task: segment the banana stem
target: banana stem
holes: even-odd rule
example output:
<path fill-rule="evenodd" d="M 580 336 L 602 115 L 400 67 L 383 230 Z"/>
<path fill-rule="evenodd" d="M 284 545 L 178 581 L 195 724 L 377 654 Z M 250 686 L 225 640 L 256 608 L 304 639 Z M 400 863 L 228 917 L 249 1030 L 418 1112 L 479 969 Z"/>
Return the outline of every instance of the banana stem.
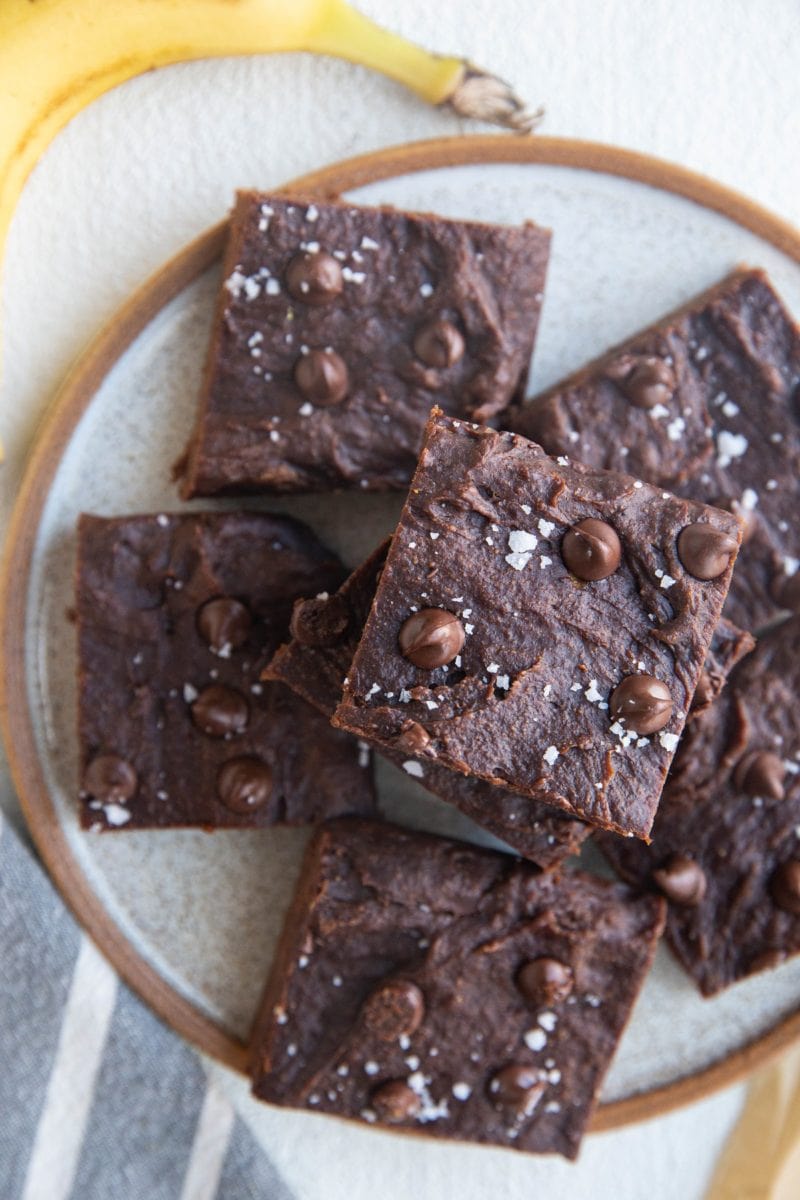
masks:
<path fill-rule="evenodd" d="M 344 0 L 325 0 L 319 20 L 309 31 L 311 49 L 338 57 L 351 58 L 353 45 L 359 45 L 358 61 L 401 83 L 431 104 L 448 107 L 458 115 L 498 125 L 519 133 L 532 133 L 543 117 L 543 108 L 529 111 L 507 83 L 460 58 L 431 54 L 409 40 L 378 25 Z"/>
<path fill-rule="evenodd" d="M 365 65 L 403 84 L 434 106 L 446 102 L 465 74 L 465 63 L 462 59 L 434 55 L 408 40 L 380 26 L 343 0 L 328 0 L 322 6 L 319 22 L 309 29 L 309 48 L 318 52 L 344 58 L 352 58 L 353 46 L 358 46 L 358 59 Z"/>

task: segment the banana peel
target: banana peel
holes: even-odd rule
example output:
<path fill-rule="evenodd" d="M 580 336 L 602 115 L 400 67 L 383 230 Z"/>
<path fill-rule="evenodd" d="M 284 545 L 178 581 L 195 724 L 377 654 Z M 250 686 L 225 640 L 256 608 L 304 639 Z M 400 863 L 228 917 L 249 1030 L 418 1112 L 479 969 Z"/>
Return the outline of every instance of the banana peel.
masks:
<path fill-rule="evenodd" d="M 206 57 L 301 51 L 337 56 L 384 73 L 434 105 L 446 105 L 460 115 L 494 123 L 520 133 L 533 132 L 542 112 L 528 112 L 506 83 L 458 58 L 435 55 L 376 24 L 342 0 L 0 0 L 0 259 L 14 210 L 28 174 L 59 130 L 96 97 L 128 79 L 159 66 Z"/>

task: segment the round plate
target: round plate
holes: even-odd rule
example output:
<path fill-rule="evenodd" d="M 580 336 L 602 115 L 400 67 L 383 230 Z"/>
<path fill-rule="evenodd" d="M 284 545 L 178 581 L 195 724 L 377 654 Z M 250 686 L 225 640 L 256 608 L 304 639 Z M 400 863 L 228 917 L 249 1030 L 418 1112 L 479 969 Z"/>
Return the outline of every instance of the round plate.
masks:
<path fill-rule="evenodd" d="M 81 510 L 110 514 L 180 508 L 169 471 L 191 428 L 226 227 L 224 222 L 191 244 L 131 298 L 71 371 L 48 414 L 22 486 L 10 531 L 4 577 L 2 622 L 5 656 L 1 713 L 14 777 L 36 844 L 68 903 L 125 980 L 177 1031 L 232 1067 L 244 1069 L 246 1037 L 308 833 L 304 830 L 135 832 L 97 837 L 80 834 L 76 821 L 75 646 L 66 612 L 71 604 L 75 518 Z M 514 222 L 528 217 L 554 229 L 552 258 L 531 383 L 537 390 L 720 278 L 741 260 L 767 269 L 791 308 L 800 313 L 800 235 L 750 202 L 698 176 L 640 155 L 572 140 L 469 137 L 404 146 L 327 168 L 285 189 L 478 219 Z M 704 1002 L 662 946 L 606 1083 L 593 1129 L 608 1128 L 685 1103 L 734 1080 L 800 1035 L 800 959 Z M 344 496 L 247 501 L 247 506 L 280 509 L 305 519 L 353 565 L 393 525 L 400 498 Z M 388 812 L 419 825 L 481 839 L 476 828 L 387 767 L 378 773 Z"/>

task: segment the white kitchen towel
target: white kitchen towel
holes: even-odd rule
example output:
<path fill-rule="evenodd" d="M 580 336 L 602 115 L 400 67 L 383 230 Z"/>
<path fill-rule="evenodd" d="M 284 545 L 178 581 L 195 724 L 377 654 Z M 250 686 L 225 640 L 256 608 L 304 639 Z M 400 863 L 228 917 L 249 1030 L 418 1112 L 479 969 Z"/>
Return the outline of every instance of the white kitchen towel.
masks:
<path fill-rule="evenodd" d="M 291 1200 L 293 1194 L 216 1083 L 207 1078 L 199 1056 L 169 1030 L 125 987 L 71 916 L 39 864 L 0 813 L 0 1199 L 11 1200 Z"/>

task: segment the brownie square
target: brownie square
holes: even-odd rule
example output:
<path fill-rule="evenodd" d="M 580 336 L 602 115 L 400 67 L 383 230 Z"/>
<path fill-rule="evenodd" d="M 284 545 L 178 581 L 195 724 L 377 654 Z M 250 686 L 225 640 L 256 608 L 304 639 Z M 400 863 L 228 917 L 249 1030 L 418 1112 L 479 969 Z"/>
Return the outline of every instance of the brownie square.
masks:
<path fill-rule="evenodd" d="M 754 631 L 782 609 L 800 610 L 800 331 L 762 271 L 741 270 L 509 415 L 506 426 L 539 442 L 552 455 L 568 454 L 591 466 L 625 470 L 688 497 L 738 512 L 745 519 L 746 532 L 725 611 L 738 625 Z"/>
<path fill-rule="evenodd" d="M 763 635 L 754 651 L 733 670 L 721 698 L 689 726 L 681 743 L 654 824 L 652 845 L 633 844 L 610 835 L 599 835 L 599 845 L 610 862 L 626 879 L 663 891 L 668 900 L 667 937 L 676 955 L 705 996 L 713 995 L 739 979 L 779 963 L 800 950 L 800 718 L 796 702 L 800 691 L 800 618 L 794 617 Z"/>
<path fill-rule="evenodd" d="M 734 666 L 752 650 L 756 643 L 755 638 L 723 617 L 714 631 L 702 674 L 698 681 L 687 721 L 691 722 L 714 703 L 722 691 Z"/>
<path fill-rule="evenodd" d="M 286 635 L 294 598 L 337 586 L 344 572 L 338 560 L 299 521 L 258 513 L 196 513 L 103 518 L 83 514 L 78 526 L 77 603 L 81 823 L 97 831 L 168 826 L 236 827 L 303 823 L 346 812 L 371 813 L 375 802 L 367 754 L 354 740 L 335 731 L 317 711 L 281 684 L 259 682 L 263 666 Z"/>
<path fill-rule="evenodd" d="M 331 595 L 296 602 L 291 625 L 292 641 L 281 647 L 266 668 L 263 677 L 284 682 L 330 718 L 340 699 L 344 682 L 366 622 L 389 547 L 387 540 Z M 480 780 L 468 778 L 409 751 L 384 749 L 384 755 L 414 778 L 431 793 L 453 805 L 523 856 L 544 868 L 553 866 L 577 851 L 592 829 L 561 812 Z"/>
<path fill-rule="evenodd" d="M 433 414 L 415 475 L 334 723 L 392 750 L 413 746 L 421 756 L 562 809 L 594 825 L 646 838 L 720 613 L 742 531 L 736 516 L 669 495 L 630 477 L 549 458 L 532 442 Z"/>
<path fill-rule="evenodd" d="M 529 864 L 452 841 L 353 818 L 322 825 L 312 840 L 255 1027 L 251 1055 L 253 1090 L 260 1099 L 432 1135 L 575 1157 L 612 1056 L 650 963 L 665 919 L 663 901 L 584 874 L 541 873 Z"/>
<path fill-rule="evenodd" d="M 413 472 L 427 415 L 433 405 L 480 422 L 495 416 L 525 387 L 542 301 L 551 234 L 531 224 L 507 227 L 338 203 L 290 199 L 247 190 L 237 194 L 198 416 L 183 485 L 184 496 L 246 491 L 307 492 L 346 489 L 382 490 L 405 489 Z"/>

